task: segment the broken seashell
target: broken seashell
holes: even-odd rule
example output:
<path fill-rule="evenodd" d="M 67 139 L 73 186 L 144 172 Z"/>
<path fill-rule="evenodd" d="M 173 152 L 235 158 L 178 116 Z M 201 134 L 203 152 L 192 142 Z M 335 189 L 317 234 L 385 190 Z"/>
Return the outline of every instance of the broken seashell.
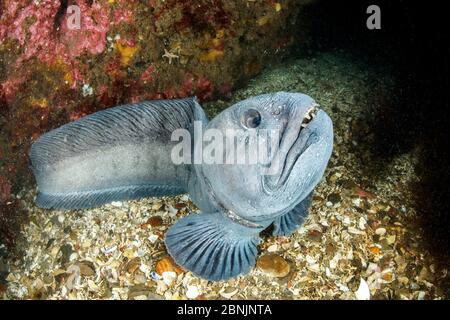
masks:
<path fill-rule="evenodd" d="M 355 293 L 356 298 L 359 300 L 370 300 L 370 292 L 369 287 L 366 281 L 362 278 L 360 278 L 360 284 L 358 289 Z"/>
<path fill-rule="evenodd" d="M 177 278 L 177 274 L 175 272 L 171 271 L 166 271 L 162 273 L 162 279 L 165 284 L 169 287 L 174 283 Z"/>
<path fill-rule="evenodd" d="M 156 264 L 155 270 L 157 274 L 161 275 L 165 272 L 170 271 L 170 272 L 174 272 L 177 274 L 181 274 L 185 271 L 184 270 L 176 264 L 170 256 L 167 256 L 163 258 Z"/>

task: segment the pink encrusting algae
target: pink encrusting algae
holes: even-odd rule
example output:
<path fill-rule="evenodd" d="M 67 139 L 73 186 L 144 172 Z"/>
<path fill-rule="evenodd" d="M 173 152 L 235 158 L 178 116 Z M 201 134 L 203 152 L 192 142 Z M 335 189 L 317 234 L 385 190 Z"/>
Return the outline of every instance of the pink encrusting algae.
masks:
<path fill-rule="evenodd" d="M 9 2 L 16 2 L 6 0 L 3 7 L 10 8 L 3 13 L 1 20 L 8 23 L 0 23 L 0 42 L 8 38 L 17 40 L 23 51 L 16 61 L 18 65 L 31 58 L 35 58 L 48 63 L 53 63 L 59 58 L 67 63 L 87 51 L 95 55 L 104 51 L 106 42 L 106 34 L 109 29 L 108 7 L 103 7 L 99 2 L 95 2 L 90 6 L 83 0 L 76 1 L 80 11 L 80 27 L 70 27 L 67 20 L 72 13 L 66 12 L 61 20 L 60 30 L 55 30 L 54 22 L 61 5 L 59 1 L 44 0 L 39 2 L 35 1 L 24 1 L 9 5 Z M 21 10 L 16 10 L 19 5 L 28 2 Z"/>
<path fill-rule="evenodd" d="M 61 34 L 63 35 L 62 42 L 64 46 L 63 50 L 64 54 L 66 50 L 71 58 L 79 56 L 86 51 L 92 54 L 100 54 L 105 50 L 106 42 L 106 35 L 109 29 L 109 22 L 108 7 L 104 7 L 98 2 L 94 2 L 89 7 L 85 1 L 79 1 L 78 3 L 80 7 L 80 29 L 69 27 L 68 19 L 71 14 L 66 13 L 61 24 Z"/>

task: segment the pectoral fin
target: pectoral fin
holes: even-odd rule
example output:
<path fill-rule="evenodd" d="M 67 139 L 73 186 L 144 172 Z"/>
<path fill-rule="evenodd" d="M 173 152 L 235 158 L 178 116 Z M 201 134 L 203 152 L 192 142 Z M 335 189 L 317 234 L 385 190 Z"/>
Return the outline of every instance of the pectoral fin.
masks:
<path fill-rule="evenodd" d="M 290 236 L 301 226 L 308 215 L 308 211 L 311 204 L 312 198 L 312 192 L 302 201 L 289 212 L 277 218 L 273 223 L 273 229 L 272 234 L 275 236 Z"/>
<path fill-rule="evenodd" d="M 225 218 L 219 213 L 202 213 L 185 217 L 180 220 L 167 231 L 165 242 L 169 253 L 178 264 L 198 276 L 202 278 L 215 281 L 228 279 L 248 272 L 255 264 L 257 252 L 257 246 L 260 240 L 259 233 L 262 230 L 248 228 L 235 223 Z"/>

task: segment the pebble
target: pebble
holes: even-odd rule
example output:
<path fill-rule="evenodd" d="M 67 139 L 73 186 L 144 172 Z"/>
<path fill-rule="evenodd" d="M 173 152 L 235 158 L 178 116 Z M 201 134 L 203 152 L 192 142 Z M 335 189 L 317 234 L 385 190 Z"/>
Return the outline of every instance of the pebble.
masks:
<path fill-rule="evenodd" d="M 165 284 L 169 287 L 174 283 L 177 278 L 177 274 L 175 272 L 171 271 L 166 271 L 162 273 L 162 279 L 164 283 Z"/>
<path fill-rule="evenodd" d="M 355 206 L 360 207 L 361 205 L 361 200 L 360 198 L 356 198 L 352 200 L 352 202 Z"/>
<path fill-rule="evenodd" d="M 175 217 L 178 212 L 178 210 L 171 205 L 170 204 L 168 205 L 167 206 L 168 213 L 171 218 Z"/>
<path fill-rule="evenodd" d="M 134 278 L 135 282 L 141 284 L 145 284 L 147 280 L 145 276 L 146 275 L 140 274 L 136 274 Z"/>
<path fill-rule="evenodd" d="M 115 201 L 111 202 L 111 205 L 115 207 L 121 207 L 122 206 L 122 202 L 118 201 Z"/>
<path fill-rule="evenodd" d="M 154 211 L 161 209 L 163 205 L 161 202 L 157 202 L 153 204 L 151 208 L 153 209 L 151 210 L 156 210 Z"/>
<path fill-rule="evenodd" d="M 148 240 L 152 243 L 154 243 L 158 240 L 159 236 L 154 234 L 151 234 L 148 238 Z"/>
<path fill-rule="evenodd" d="M 191 285 L 187 287 L 186 296 L 189 299 L 196 299 L 199 295 L 200 293 L 198 287 L 194 285 Z"/>
<path fill-rule="evenodd" d="M 290 271 L 290 266 L 288 262 L 283 258 L 273 253 L 269 253 L 262 256 L 257 260 L 257 267 L 265 274 L 271 277 L 277 277 L 281 278 L 287 276 Z"/>
<path fill-rule="evenodd" d="M 93 263 L 89 261 L 82 261 L 78 263 L 78 267 L 79 265 L 81 275 L 86 276 L 92 276 L 96 274 L 95 269 L 95 267 Z"/>
<path fill-rule="evenodd" d="M 146 223 L 150 225 L 152 227 L 158 227 L 163 225 L 163 219 L 159 216 L 153 216 L 149 218 Z"/>
<path fill-rule="evenodd" d="M 143 296 L 148 297 L 146 296 L 150 293 L 149 288 L 141 284 L 136 285 L 131 287 L 130 288 L 128 292 L 128 299 L 135 299 L 138 297 Z"/>
<path fill-rule="evenodd" d="M 345 216 L 343 220 L 342 219 L 342 223 L 346 226 L 349 226 L 351 224 L 351 220 L 350 219 L 348 216 Z"/>
<path fill-rule="evenodd" d="M 387 243 L 390 245 L 394 244 L 396 241 L 396 235 L 391 235 L 386 238 L 387 239 Z"/>
<path fill-rule="evenodd" d="M 138 270 L 141 264 L 141 259 L 137 257 L 128 262 L 125 268 L 128 273 L 133 274 Z"/>
<path fill-rule="evenodd" d="M 308 239 L 312 241 L 319 242 L 321 241 L 322 234 L 323 233 L 317 230 L 313 229 L 308 232 Z"/>
<path fill-rule="evenodd" d="M 123 255 L 127 258 L 131 260 L 132 259 L 136 257 L 136 253 L 133 248 L 127 248 L 123 253 Z"/>
<path fill-rule="evenodd" d="M 340 195 L 336 193 L 331 193 L 333 194 L 328 195 L 327 200 L 331 202 L 333 204 L 339 203 L 341 201 L 341 197 Z"/>
<path fill-rule="evenodd" d="M 115 244 L 114 246 L 102 248 L 101 250 L 104 254 L 108 254 L 112 253 L 117 250 L 117 246 Z"/>
<path fill-rule="evenodd" d="M 62 254 L 61 259 L 61 263 L 64 264 L 70 261 L 70 257 L 73 252 L 72 246 L 70 244 L 66 244 L 62 246 L 61 246 L 60 250 Z"/>
<path fill-rule="evenodd" d="M 313 272 L 318 273 L 322 270 L 320 270 L 320 265 L 318 263 L 314 263 L 316 264 L 308 265 L 307 269 L 308 267 L 308 271 L 309 270 Z"/>
<path fill-rule="evenodd" d="M 348 227 L 347 231 L 350 233 L 358 235 L 363 235 L 367 234 L 363 231 L 356 228 L 349 226 L 351 227 Z"/>
<path fill-rule="evenodd" d="M 425 296 L 426 293 L 423 291 L 419 291 L 418 298 L 416 299 L 420 300 L 424 300 Z"/>
<path fill-rule="evenodd" d="M 367 222 L 364 217 L 360 217 L 358 225 L 359 229 L 364 230 L 366 229 Z"/>
<path fill-rule="evenodd" d="M 384 228 L 378 228 L 375 230 L 375 234 L 381 236 L 385 234 L 386 233 L 386 229 Z"/>

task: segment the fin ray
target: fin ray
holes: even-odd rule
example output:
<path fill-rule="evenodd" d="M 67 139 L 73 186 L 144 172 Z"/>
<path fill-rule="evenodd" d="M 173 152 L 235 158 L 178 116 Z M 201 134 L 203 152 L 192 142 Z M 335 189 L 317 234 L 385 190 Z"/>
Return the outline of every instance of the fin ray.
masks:
<path fill-rule="evenodd" d="M 312 191 L 308 196 L 289 212 L 277 218 L 273 223 L 274 228 L 272 234 L 275 236 L 290 236 L 298 228 L 302 225 L 304 221 L 308 214 L 308 210 L 311 204 L 312 198 Z"/>
<path fill-rule="evenodd" d="M 213 213 L 202 213 L 185 217 L 180 220 L 168 230 L 165 240 L 166 246 L 169 253 L 177 263 L 199 277 L 215 281 L 228 279 L 239 275 L 248 272 L 256 262 L 257 246 L 260 240 L 259 235 L 260 229 L 249 228 L 237 224 L 227 219 L 217 212 Z M 188 229 L 190 229 L 191 237 L 186 234 Z M 246 258 L 237 258 L 241 255 Z"/>

